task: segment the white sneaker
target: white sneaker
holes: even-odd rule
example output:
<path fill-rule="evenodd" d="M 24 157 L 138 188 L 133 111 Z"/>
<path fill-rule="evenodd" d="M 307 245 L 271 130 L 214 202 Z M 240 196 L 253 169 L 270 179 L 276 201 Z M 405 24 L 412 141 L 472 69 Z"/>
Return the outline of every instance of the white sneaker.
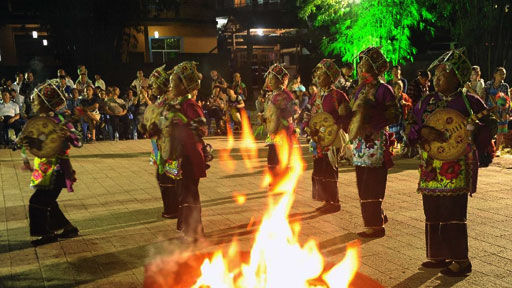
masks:
<path fill-rule="evenodd" d="M 500 157 L 501 155 L 501 150 L 497 150 L 499 151 L 496 151 L 495 157 Z"/>

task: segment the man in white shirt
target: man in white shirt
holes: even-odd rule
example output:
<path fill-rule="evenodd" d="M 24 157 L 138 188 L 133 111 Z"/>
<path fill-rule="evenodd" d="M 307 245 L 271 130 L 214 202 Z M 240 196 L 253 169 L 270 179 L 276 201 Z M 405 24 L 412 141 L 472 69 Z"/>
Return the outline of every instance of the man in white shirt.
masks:
<path fill-rule="evenodd" d="M 137 73 L 137 78 L 132 82 L 131 86 L 135 86 L 137 91 L 138 92 L 139 92 L 141 88 L 145 88 L 148 87 L 149 81 L 148 83 L 148 79 L 144 77 L 143 72 L 142 70 L 138 70 Z"/>
<path fill-rule="evenodd" d="M 19 106 L 15 103 L 11 101 L 11 96 L 8 90 L 2 90 L 2 97 L 3 103 L 0 104 L 0 125 L 1 141 L 5 144 L 9 144 L 8 133 L 9 129 L 13 129 L 17 138 L 22 129 L 21 124 L 19 120 L 20 116 L 20 111 Z"/>
<path fill-rule="evenodd" d="M 75 84 L 75 88 L 79 90 L 80 94 L 86 93 L 85 92 L 85 88 L 88 86 L 93 86 L 93 85 L 92 81 L 88 79 L 86 74 L 81 74 L 79 78 L 76 82 Z"/>
<path fill-rule="evenodd" d="M 93 77 L 95 77 L 95 82 L 94 87 L 101 87 L 102 90 L 105 90 L 106 89 L 106 85 L 104 81 L 104 80 L 101 79 L 100 75 L 97 74 Z"/>
<path fill-rule="evenodd" d="M 25 95 L 20 94 L 20 89 L 22 85 L 24 80 L 24 76 L 23 73 L 19 72 L 17 72 L 16 75 L 16 82 L 12 84 L 11 88 L 15 90 L 16 91 L 16 95 L 14 99 L 10 99 L 17 103 L 21 111 L 23 111 L 23 107 Z"/>
<path fill-rule="evenodd" d="M 58 69 L 58 77 L 56 78 L 59 78 L 59 76 L 65 76 L 66 78 L 66 82 L 67 86 L 72 87 L 70 88 L 75 88 L 75 86 L 73 80 L 66 74 L 65 70 L 61 68 L 62 69 Z"/>

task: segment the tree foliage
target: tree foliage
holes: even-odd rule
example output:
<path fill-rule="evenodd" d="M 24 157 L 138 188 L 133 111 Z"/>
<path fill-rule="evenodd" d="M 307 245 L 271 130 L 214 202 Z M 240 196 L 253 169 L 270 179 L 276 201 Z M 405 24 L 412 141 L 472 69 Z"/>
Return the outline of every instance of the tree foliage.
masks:
<path fill-rule="evenodd" d="M 299 16 L 308 20 L 315 26 L 329 26 L 330 34 L 322 39 L 321 48 L 325 54 L 340 55 L 344 61 L 350 61 L 362 50 L 370 46 L 382 46 L 382 51 L 393 64 L 402 63 L 407 60 L 412 61 L 416 50 L 410 43 L 411 28 L 428 29 L 429 33 L 434 33 L 430 25 L 434 19 L 434 15 L 429 12 L 415 0 L 362 0 L 358 1 L 340 0 L 299 0 L 303 7 Z"/>
<path fill-rule="evenodd" d="M 462 47 L 466 47 L 466 52 L 472 64 L 481 66 L 484 77 L 492 77 L 494 68 L 500 66 L 504 66 L 512 69 L 512 0 L 454 0 L 450 1 L 442 0 L 423 0 L 427 8 L 438 15 L 438 24 L 446 28 L 450 31 L 452 38 Z"/>

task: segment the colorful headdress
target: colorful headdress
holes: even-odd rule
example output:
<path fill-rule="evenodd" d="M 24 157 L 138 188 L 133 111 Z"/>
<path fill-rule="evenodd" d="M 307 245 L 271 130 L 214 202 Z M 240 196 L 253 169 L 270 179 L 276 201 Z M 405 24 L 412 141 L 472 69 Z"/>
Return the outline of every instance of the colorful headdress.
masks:
<path fill-rule="evenodd" d="M 464 48 L 456 49 L 447 52 L 442 55 L 431 64 L 428 70 L 435 69 L 435 67 L 441 64 L 446 64 L 448 71 L 452 69 L 454 70 L 461 84 L 462 85 L 469 81 L 472 71 L 470 62 L 467 59 L 463 54 Z"/>
<path fill-rule="evenodd" d="M 172 71 L 165 71 L 165 65 L 166 67 L 165 63 L 163 66 L 157 68 L 150 74 L 149 79 L 149 84 L 153 87 L 158 89 L 162 91 L 166 91 L 168 89 L 170 82 L 170 77 L 172 73 Z"/>
<path fill-rule="evenodd" d="M 275 64 L 271 66 L 270 67 L 264 76 L 266 78 L 269 74 L 270 73 L 276 76 L 282 81 L 284 80 L 282 79 L 285 75 L 288 76 L 290 75 L 284 67 L 284 64 Z"/>
<path fill-rule="evenodd" d="M 191 61 L 184 61 L 174 67 L 172 72 L 177 74 L 183 82 L 184 85 L 187 91 L 191 92 L 200 88 L 200 82 L 203 76 L 197 70 L 197 66 L 199 63 Z"/>
<path fill-rule="evenodd" d="M 339 77 L 341 76 L 341 72 L 340 70 L 335 63 L 333 59 L 323 59 L 318 63 L 314 69 L 314 71 L 318 69 L 323 69 L 330 77 L 333 82 L 336 82 Z"/>
<path fill-rule="evenodd" d="M 363 59 L 367 59 L 371 64 L 378 75 L 380 75 L 389 69 L 389 65 L 387 61 L 387 60 L 380 50 L 380 47 L 373 47 L 371 46 L 359 53 L 359 60 L 362 61 Z"/>
<path fill-rule="evenodd" d="M 38 98 L 38 109 L 33 110 L 38 110 L 43 107 L 41 105 L 44 103 L 50 111 L 55 111 L 61 106 L 66 104 L 66 98 L 63 94 L 58 87 L 59 87 L 59 79 L 51 79 L 37 86 L 32 95 L 33 100 L 34 99 Z"/>

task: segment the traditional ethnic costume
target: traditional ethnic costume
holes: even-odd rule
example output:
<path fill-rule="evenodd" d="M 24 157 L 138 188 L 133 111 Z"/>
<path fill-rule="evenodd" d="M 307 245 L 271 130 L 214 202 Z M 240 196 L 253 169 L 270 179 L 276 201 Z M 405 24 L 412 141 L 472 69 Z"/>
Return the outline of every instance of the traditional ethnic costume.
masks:
<path fill-rule="evenodd" d="M 175 139 L 180 143 L 182 152 L 182 162 L 181 164 L 182 176 L 178 191 L 179 205 L 179 212 L 177 229 L 184 232 L 186 238 L 194 240 L 201 238 L 204 232 L 202 227 L 200 197 L 198 188 L 200 179 L 206 177 L 206 171 L 209 166 L 205 163 L 212 159 L 205 143 L 202 138 L 207 135 L 207 124 L 202 109 L 192 97 L 190 93 L 178 99 L 181 113 L 185 118 L 180 117 L 178 122 L 180 126 Z M 174 67 L 173 74 L 178 75 L 186 90 L 191 93 L 199 89 L 200 86 L 201 74 L 197 72 L 196 67 L 197 63 L 186 61 Z"/>
<path fill-rule="evenodd" d="M 149 82 L 160 98 L 158 102 L 147 107 L 142 125 L 145 126 L 142 130 L 146 130 L 151 139 L 152 149 L 151 161 L 156 167 L 156 177 L 160 188 L 163 206 L 162 218 L 176 219 L 178 216 L 178 195 L 177 188 L 178 182 L 181 178 L 179 150 L 179 146 L 170 139 L 176 131 L 175 123 L 170 123 L 164 133 L 160 130 L 159 124 L 160 118 L 165 111 L 172 116 L 179 113 L 179 108 L 166 102 L 166 97 L 164 97 L 169 88 L 169 77 L 173 71 L 165 71 L 165 65 L 155 69 L 149 77 Z"/>
<path fill-rule="evenodd" d="M 468 124 L 466 129 L 473 130 L 471 142 L 467 147 L 467 153 L 460 158 L 452 161 L 443 161 L 434 159 L 424 151 L 420 151 L 421 161 L 419 168 L 420 177 L 418 185 L 418 192 L 422 194 L 425 219 L 426 254 L 428 261 L 422 264 L 425 268 L 441 268 L 451 264 L 445 260 L 469 263 L 463 271 L 459 270 L 459 275 L 448 268 L 441 273 L 451 276 L 460 276 L 472 270 L 468 258 L 467 213 L 468 196 L 476 192 L 478 172 L 479 155 L 485 154 L 495 133 L 496 127 L 496 120 L 488 115 L 479 120 L 476 124 Z M 429 94 L 420 101 L 414 108 L 412 118 L 414 122 L 408 134 L 409 141 L 414 145 L 423 140 L 421 136 L 421 129 L 427 127 L 425 123 L 431 114 L 441 108 L 449 108 L 457 111 L 469 119 L 473 115 L 481 112 L 487 108 L 482 100 L 476 95 L 464 94 L 459 90 L 452 95 L 446 96 L 437 92 Z M 430 66 L 429 70 L 440 64 L 446 65 L 448 72 L 453 68 L 461 84 L 466 83 L 469 79 L 471 72 L 471 65 L 458 49 L 444 54 Z"/>
<path fill-rule="evenodd" d="M 317 210 L 327 213 L 340 211 L 338 185 L 338 160 L 341 148 L 344 143 L 347 139 L 346 133 L 338 129 L 348 131 L 348 126 L 350 121 L 349 102 L 347 95 L 331 85 L 328 89 L 321 89 L 320 92 L 313 96 L 309 103 L 311 110 L 312 118 L 322 112 L 325 112 L 332 116 L 335 125 L 337 125 L 336 134 L 336 139 L 328 145 L 320 143 L 311 140 L 310 145 L 310 150 L 313 154 L 312 189 L 312 199 L 326 203 Z M 334 84 L 340 76 L 341 72 L 332 59 L 324 59 L 314 69 L 323 69 Z M 316 133 L 307 128 L 308 134 Z M 345 107 L 348 111 L 343 111 L 343 107 Z M 322 127 L 324 130 L 328 127 Z"/>
<path fill-rule="evenodd" d="M 496 88 L 494 85 L 494 81 L 488 81 L 484 87 L 486 98 L 486 103 L 487 107 L 491 108 L 497 106 L 496 110 L 493 113 L 498 121 L 498 134 L 508 134 L 508 120 L 510 109 L 510 102 L 509 87 L 507 83 L 501 82 Z M 501 147 L 497 147 L 498 149 Z"/>
<path fill-rule="evenodd" d="M 179 137 L 183 147 L 183 161 L 181 167 L 183 176 L 179 191 L 179 196 L 180 212 L 178 229 L 182 229 L 186 236 L 191 237 L 201 237 L 203 234 L 203 230 L 201 218 L 201 210 L 200 197 L 198 187 L 200 178 L 206 178 L 206 170 L 208 166 L 206 163 L 207 152 L 202 137 L 206 136 L 207 126 L 201 107 L 188 95 L 182 104 L 182 113 L 188 121 L 183 123 L 182 129 Z"/>
<path fill-rule="evenodd" d="M 30 235 L 42 237 L 31 242 L 35 246 L 56 242 L 59 238 L 69 238 L 78 236 L 79 229 L 73 226 L 63 213 L 58 204 L 57 200 L 62 188 L 67 188 L 68 192 L 73 192 L 73 183 L 77 180 L 70 161 L 69 153 L 70 147 L 81 147 L 80 137 L 71 123 L 67 122 L 63 116 L 59 114 L 51 117 L 45 116 L 66 104 L 64 96 L 51 83 L 59 80 L 51 80 L 36 89 L 33 97 L 37 99 L 33 109 L 41 116 L 32 118 L 26 124 L 18 140 L 24 147 L 22 151 L 22 157 L 26 168 L 32 171 L 30 185 L 35 191 L 29 201 L 29 215 Z M 34 168 L 31 167 L 25 152 L 25 146 L 34 156 Z M 55 234 L 55 232 L 64 228 L 63 233 Z"/>
<path fill-rule="evenodd" d="M 353 163 L 356 169 L 357 186 L 359 195 L 362 215 L 366 232 L 357 233 L 362 237 L 381 237 L 385 235 L 384 225 L 387 221 L 387 217 L 382 207 L 385 194 L 388 170 L 393 166 L 392 155 L 392 148 L 394 144 L 394 140 L 387 130 L 388 125 L 397 122 L 399 115 L 394 93 L 390 86 L 379 81 L 375 87 L 364 84 L 356 92 L 352 103 L 354 115 L 350 125 L 350 133 L 352 141 Z M 378 48 L 370 47 L 359 54 L 360 61 L 369 61 L 378 76 L 384 73 L 388 67 L 387 60 Z M 355 134 L 359 126 L 366 127 L 364 135 Z M 364 110 L 359 110 L 364 106 Z M 354 134 L 358 136 L 354 139 Z"/>
<path fill-rule="evenodd" d="M 298 110 L 297 105 L 291 92 L 289 92 L 284 86 L 282 89 L 273 91 L 265 100 L 265 117 L 267 124 L 267 129 L 268 135 L 266 141 L 268 148 L 267 163 L 269 172 L 274 180 L 279 180 L 282 175 L 277 168 L 279 165 L 279 159 L 275 144 L 275 137 L 283 130 L 290 144 L 294 133 L 293 117 Z M 269 69 L 265 75 L 265 79 L 271 75 L 277 77 L 283 82 L 283 77 L 288 77 L 289 75 L 287 71 L 279 64 L 274 64 Z"/>

